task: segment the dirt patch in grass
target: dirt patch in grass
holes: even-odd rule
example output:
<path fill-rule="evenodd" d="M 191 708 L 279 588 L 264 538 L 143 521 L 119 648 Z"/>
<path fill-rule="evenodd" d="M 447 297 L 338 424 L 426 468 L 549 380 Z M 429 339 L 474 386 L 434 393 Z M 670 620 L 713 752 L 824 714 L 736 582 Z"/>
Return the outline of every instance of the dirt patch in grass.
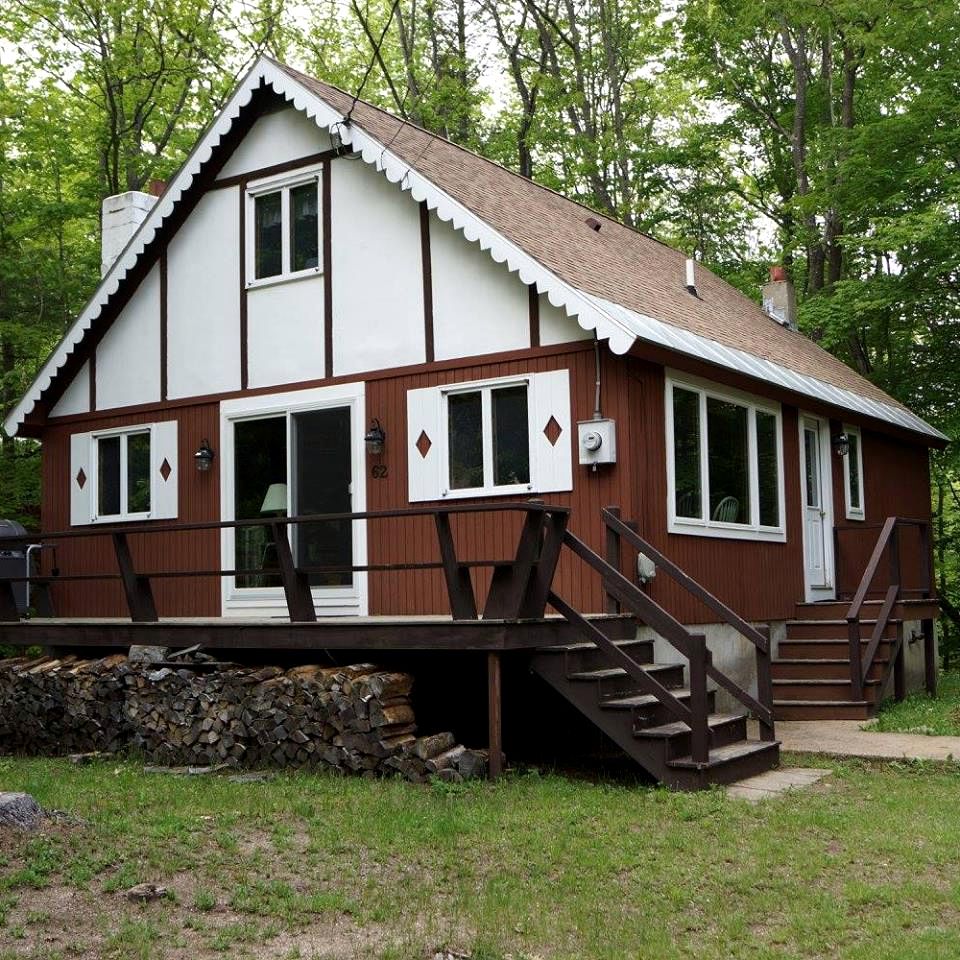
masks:
<path fill-rule="evenodd" d="M 279 919 L 233 908 L 221 900 L 197 906 L 198 883 L 191 874 L 169 878 L 169 897 L 147 904 L 131 904 L 121 892 L 84 891 L 60 884 L 20 891 L 0 931 L 0 957 L 37 958 L 69 957 L 78 960 L 98 960 L 157 957 L 167 960 L 196 960 L 217 957 L 279 958 L 325 958 L 346 960 L 370 954 L 371 949 L 381 950 L 391 937 L 374 923 L 359 927 L 349 915 L 320 916 L 312 914 Z"/>

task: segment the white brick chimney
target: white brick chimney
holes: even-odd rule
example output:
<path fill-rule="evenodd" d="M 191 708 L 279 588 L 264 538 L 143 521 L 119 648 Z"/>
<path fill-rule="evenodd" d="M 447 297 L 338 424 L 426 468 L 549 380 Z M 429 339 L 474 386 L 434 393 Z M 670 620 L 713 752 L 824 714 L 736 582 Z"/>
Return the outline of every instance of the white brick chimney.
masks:
<path fill-rule="evenodd" d="M 150 181 L 150 193 L 131 191 L 106 198 L 102 204 L 101 268 L 101 276 L 105 276 L 126 245 L 155 204 L 164 187 L 162 181 Z"/>
<path fill-rule="evenodd" d="M 797 308 L 795 287 L 788 276 L 785 267 L 778 265 L 770 267 L 769 280 L 762 288 L 762 303 L 764 311 L 777 322 L 793 330 L 797 330 Z"/>

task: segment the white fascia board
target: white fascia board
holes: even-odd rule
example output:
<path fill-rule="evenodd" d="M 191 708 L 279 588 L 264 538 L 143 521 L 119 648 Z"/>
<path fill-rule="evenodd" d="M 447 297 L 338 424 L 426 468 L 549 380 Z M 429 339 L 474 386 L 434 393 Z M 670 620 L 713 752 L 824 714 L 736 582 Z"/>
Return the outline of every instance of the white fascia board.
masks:
<path fill-rule="evenodd" d="M 632 328 L 638 338 L 783 387 L 793 392 L 818 399 L 838 408 L 856 412 L 939 440 L 950 440 L 947 436 L 908 410 L 872 399 L 795 371 L 782 365 L 716 342 L 700 335 L 635 312 L 599 297 L 591 297 L 605 310 L 614 314 L 620 322 Z"/>
<path fill-rule="evenodd" d="M 938 438 L 948 439 L 917 417 L 892 406 L 876 403 L 761 359 L 591 295 L 567 283 L 409 165 L 354 122 L 346 124 L 342 114 L 267 58 L 261 58 L 248 72 L 220 114 L 195 147 L 160 201 L 156 204 L 96 290 L 93 297 L 44 366 L 34 383 L 4 422 L 8 434 L 13 435 L 125 277 L 230 128 L 261 82 L 265 82 L 324 129 L 336 132 L 362 159 L 413 196 L 486 252 L 498 263 L 503 263 L 525 283 L 546 294 L 551 305 L 565 310 L 583 329 L 595 332 L 615 354 L 626 354 L 637 337 L 787 386 L 792 390 Z M 829 399 L 831 393 L 847 400 Z"/>

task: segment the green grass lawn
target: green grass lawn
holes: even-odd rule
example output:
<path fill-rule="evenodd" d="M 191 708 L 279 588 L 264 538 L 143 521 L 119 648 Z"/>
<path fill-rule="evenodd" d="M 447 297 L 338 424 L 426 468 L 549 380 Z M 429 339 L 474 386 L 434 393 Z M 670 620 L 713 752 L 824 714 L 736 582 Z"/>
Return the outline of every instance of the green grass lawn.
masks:
<path fill-rule="evenodd" d="M 429 786 L 301 774 L 259 783 L 146 774 L 133 762 L 73 766 L 65 760 L 0 760 L 0 789 L 29 791 L 45 806 L 70 812 L 82 822 L 53 822 L 36 835 L 0 834 L 0 957 L 63 958 L 424 958 L 447 946 L 479 960 L 537 958 L 856 958 L 912 960 L 960 956 L 960 767 L 801 760 L 833 768 L 833 775 L 814 788 L 751 805 L 714 791 L 686 795 L 628 785 L 517 773 L 495 785 Z M 145 905 L 129 904 L 122 891 L 143 880 L 168 886 L 170 898 Z"/>
<path fill-rule="evenodd" d="M 864 729 L 886 732 L 918 733 L 932 735 L 960 736 L 960 670 L 940 674 L 937 697 L 931 698 L 922 692 L 912 694 L 899 703 L 889 700 L 882 705 L 876 720 L 865 726 Z"/>

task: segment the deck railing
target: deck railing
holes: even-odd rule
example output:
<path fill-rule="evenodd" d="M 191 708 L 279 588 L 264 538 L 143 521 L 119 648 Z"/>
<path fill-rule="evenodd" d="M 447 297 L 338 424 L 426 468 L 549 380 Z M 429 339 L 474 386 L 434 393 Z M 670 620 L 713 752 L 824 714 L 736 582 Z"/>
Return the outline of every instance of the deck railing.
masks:
<path fill-rule="evenodd" d="M 135 564 L 129 538 L 264 526 L 271 530 L 290 621 L 301 623 L 317 621 L 309 579 L 311 572 L 385 572 L 440 569 L 443 575 L 453 620 L 519 620 L 543 618 L 548 605 L 577 628 L 674 717 L 691 727 L 691 756 L 696 763 L 708 764 L 710 747 L 708 678 L 713 679 L 758 717 L 763 740 L 775 738 L 769 678 L 769 638 L 726 607 L 619 519 L 617 508 L 604 509 L 602 516 L 609 537 L 622 538 L 651 558 L 657 566 L 706 603 L 757 647 L 759 699 L 754 698 L 715 666 L 704 635 L 688 629 L 619 571 L 619 563 L 609 563 L 567 529 L 571 510 L 537 501 L 491 504 L 473 504 L 243 520 L 169 524 L 128 524 L 56 532 L 4 541 L 6 546 L 40 541 L 48 546 L 84 538 L 110 538 L 116 558 L 117 572 L 30 575 L 0 579 L 0 621 L 20 620 L 12 584 L 26 581 L 45 595 L 49 606 L 49 586 L 58 583 L 120 580 L 131 621 L 149 623 L 159 620 L 152 583 L 162 578 L 259 575 L 263 570 L 215 569 L 140 570 Z M 311 567 L 297 565 L 287 532 L 290 526 L 339 521 L 375 521 L 419 517 L 433 517 L 439 560 L 433 561 Z M 565 547 L 599 574 L 604 591 L 678 650 L 688 660 L 689 699 L 686 704 L 558 594 L 554 578 Z M 523 520 L 514 555 L 508 558 L 463 560 L 458 556 L 450 518 L 457 514 L 523 513 Z M 482 613 L 478 608 L 470 570 L 480 567 L 493 568 Z M 499 666 L 492 665 L 491 691 L 499 682 Z"/>
<path fill-rule="evenodd" d="M 879 534 L 846 614 L 849 648 L 851 695 L 854 700 L 864 700 L 864 682 L 873 668 L 880 645 L 886 637 L 897 606 L 908 592 L 926 599 L 934 595 L 929 521 L 890 516 L 881 525 L 875 524 L 836 528 L 835 538 L 837 561 L 840 557 L 841 536 L 844 532 L 880 528 Z M 905 528 L 915 528 L 919 531 L 921 576 L 920 586 L 909 590 L 903 589 L 900 531 Z M 866 650 L 861 653 L 863 607 L 871 592 L 885 554 L 889 565 L 889 583 L 883 596 Z M 900 701 L 905 695 L 904 660 L 904 633 L 902 619 L 898 619 L 887 667 L 881 680 L 881 692 L 885 686 L 892 669 L 894 677 L 894 697 Z M 932 622 L 924 620 L 924 646 L 927 688 L 932 694 L 936 684 L 936 669 Z"/>
<path fill-rule="evenodd" d="M 269 571 L 280 577 L 291 622 L 315 622 L 317 618 L 309 580 L 310 573 L 363 572 L 388 572 L 441 569 L 453 619 L 476 620 L 479 612 L 469 570 L 484 567 L 494 570 L 483 613 L 485 619 L 535 618 L 543 615 L 561 544 L 562 533 L 549 533 L 565 527 L 569 509 L 534 501 L 493 504 L 469 504 L 239 520 L 169 524 L 149 523 L 99 526 L 4 539 L 4 547 L 13 548 L 39 541 L 48 546 L 84 539 L 110 538 L 117 561 L 117 572 L 51 573 L 0 578 L 0 622 L 20 620 L 12 584 L 27 581 L 38 599 L 38 607 L 52 614 L 50 587 L 63 582 L 120 581 L 131 621 L 156 623 L 158 616 L 152 585 L 158 579 L 208 576 L 227 577 L 263 575 L 263 569 L 207 569 L 141 570 L 136 567 L 130 545 L 130 537 L 182 534 L 251 527 L 268 527 L 276 550 L 277 569 Z M 375 521 L 432 516 L 436 532 L 438 561 L 314 566 L 297 565 L 286 530 L 295 525 L 342 521 Z M 464 560 L 458 557 L 451 525 L 452 515 L 519 512 L 525 515 L 515 555 L 511 558 Z"/>

